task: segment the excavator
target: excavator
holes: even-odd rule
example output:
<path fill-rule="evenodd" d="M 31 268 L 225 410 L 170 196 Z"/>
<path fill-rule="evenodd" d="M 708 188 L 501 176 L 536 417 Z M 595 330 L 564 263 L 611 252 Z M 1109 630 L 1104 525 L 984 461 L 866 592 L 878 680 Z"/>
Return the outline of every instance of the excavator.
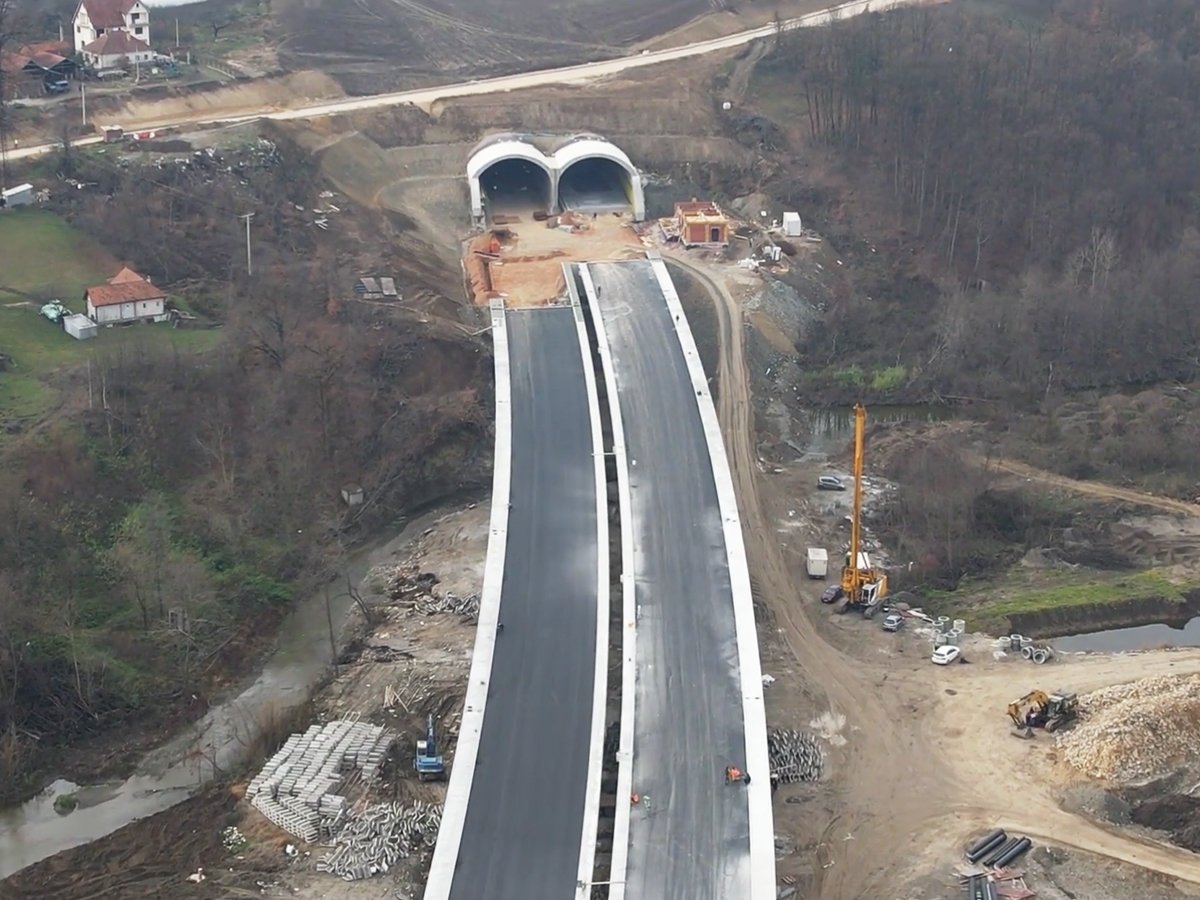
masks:
<path fill-rule="evenodd" d="M 424 738 L 417 741 L 414 765 L 419 780 L 423 781 L 432 780 L 442 780 L 445 776 L 445 767 L 442 755 L 438 751 L 434 718 L 432 714 L 428 716 L 426 732 Z"/>
<path fill-rule="evenodd" d="M 1035 689 L 1008 705 L 1007 712 L 1017 729 L 1023 731 L 1027 736 L 1031 735 L 1033 728 L 1042 728 L 1048 732 L 1053 732 L 1063 725 L 1075 719 L 1078 714 L 1078 701 L 1076 693 L 1056 692 L 1051 694 Z"/>
<path fill-rule="evenodd" d="M 873 566 L 869 557 L 861 548 L 862 479 L 863 474 L 866 409 L 860 404 L 855 405 L 854 486 L 850 544 L 840 582 L 845 597 L 836 612 L 843 613 L 851 609 L 860 609 L 865 618 L 872 618 L 879 609 L 888 590 L 888 581 L 886 572 Z"/>

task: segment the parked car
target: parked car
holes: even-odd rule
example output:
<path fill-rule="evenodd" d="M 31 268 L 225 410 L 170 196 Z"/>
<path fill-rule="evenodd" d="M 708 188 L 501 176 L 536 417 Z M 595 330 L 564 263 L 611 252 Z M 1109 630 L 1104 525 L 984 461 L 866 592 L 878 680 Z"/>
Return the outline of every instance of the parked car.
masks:
<path fill-rule="evenodd" d="M 934 664 L 941 665 L 948 665 L 959 660 L 961 651 L 959 647 L 952 645 L 943 645 L 934 649 L 931 659 Z"/>
<path fill-rule="evenodd" d="M 893 613 L 886 616 L 882 623 L 883 630 L 891 632 L 897 632 L 903 628 L 905 624 L 905 618 L 899 614 Z"/>
<path fill-rule="evenodd" d="M 70 88 L 70 81 L 63 79 L 56 80 L 48 80 L 44 82 L 46 92 L 52 94 L 63 94 L 68 92 Z"/>
<path fill-rule="evenodd" d="M 838 491 L 843 491 L 847 488 L 840 477 L 829 475 L 823 475 L 818 477 L 817 485 L 819 490 Z"/>
<path fill-rule="evenodd" d="M 836 602 L 842 598 L 843 594 L 843 590 L 839 583 L 827 586 L 821 595 L 820 599 L 823 604 L 831 604 Z"/>

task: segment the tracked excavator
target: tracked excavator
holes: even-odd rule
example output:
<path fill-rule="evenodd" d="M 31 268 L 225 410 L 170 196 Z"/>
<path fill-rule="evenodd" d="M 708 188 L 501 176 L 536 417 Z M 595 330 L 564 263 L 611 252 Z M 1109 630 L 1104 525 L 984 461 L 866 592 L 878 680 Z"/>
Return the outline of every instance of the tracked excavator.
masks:
<path fill-rule="evenodd" d="M 861 548 L 862 479 L 863 474 L 866 409 L 860 404 L 855 404 L 854 485 L 850 543 L 840 581 L 844 596 L 836 611 L 842 614 L 852 609 L 860 610 L 865 618 L 872 618 L 881 606 L 888 590 L 888 580 L 885 571 L 873 566 L 869 557 Z"/>
<path fill-rule="evenodd" d="M 1076 693 L 1060 692 L 1049 694 L 1036 688 L 1008 705 L 1007 712 L 1017 729 L 1026 736 L 1032 736 L 1032 728 L 1042 728 L 1048 732 L 1053 732 L 1063 725 L 1075 719 L 1078 714 L 1078 701 Z"/>

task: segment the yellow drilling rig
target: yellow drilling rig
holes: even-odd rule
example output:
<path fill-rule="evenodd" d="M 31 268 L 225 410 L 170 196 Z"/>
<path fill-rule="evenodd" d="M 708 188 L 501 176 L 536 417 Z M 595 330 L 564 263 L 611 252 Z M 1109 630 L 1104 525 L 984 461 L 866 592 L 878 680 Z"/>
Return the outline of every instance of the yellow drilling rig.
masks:
<path fill-rule="evenodd" d="M 838 612 L 845 612 L 851 609 L 860 609 L 864 617 L 871 618 L 880 607 L 888 589 L 887 575 L 884 571 L 873 566 L 868 554 L 861 550 L 862 478 L 863 474 L 866 409 L 860 403 L 854 407 L 855 423 L 853 508 L 852 512 L 850 544 L 841 578 L 841 586 L 845 596 L 838 608 Z"/>

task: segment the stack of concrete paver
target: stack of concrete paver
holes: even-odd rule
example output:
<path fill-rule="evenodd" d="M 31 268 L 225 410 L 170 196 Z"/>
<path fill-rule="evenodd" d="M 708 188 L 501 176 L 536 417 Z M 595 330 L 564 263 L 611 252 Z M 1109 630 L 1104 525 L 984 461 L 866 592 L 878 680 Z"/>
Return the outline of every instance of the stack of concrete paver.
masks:
<path fill-rule="evenodd" d="M 809 782 L 819 780 L 823 770 L 823 756 L 816 736 L 794 729 L 779 729 L 768 733 L 768 755 L 772 773 L 777 775 L 781 783 Z"/>
<path fill-rule="evenodd" d="M 351 772 L 358 770 L 365 782 L 376 778 L 396 735 L 383 727 L 357 722 L 342 720 L 323 725 L 312 725 L 304 734 L 293 734 L 248 786 L 246 796 L 271 821 L 303 841 L 314 842 L 324 833 L 333 834 L 345 819 L 347 803 L 344 797 L 334 792 L 334 788 Z"/>
<path fill-rule="evenodd" d="M 418 802 L 411 807 L 392 802 L 377 805 L 349 821 L 336 838 L 334 848 L 317 862 L 317 869 L 353 881 L 388 872 L 397 861 L 411 855 L 422 847 L 432 847 L 436 839 L 441 817 L 440 807 Z"/>

